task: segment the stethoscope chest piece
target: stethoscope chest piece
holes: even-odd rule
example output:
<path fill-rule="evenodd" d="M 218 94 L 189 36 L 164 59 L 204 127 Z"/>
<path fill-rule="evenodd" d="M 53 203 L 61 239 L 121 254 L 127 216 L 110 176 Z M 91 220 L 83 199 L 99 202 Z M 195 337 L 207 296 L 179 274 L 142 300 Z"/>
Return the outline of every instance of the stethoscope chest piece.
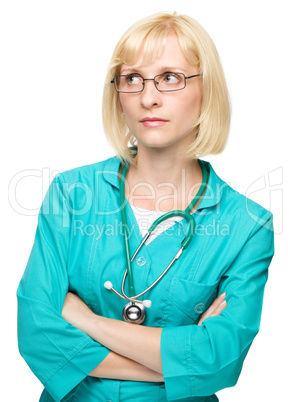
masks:
<path fill-rule="evenodd" d="M 146 314 L 144 305 L 141 303 L 135 303 L 129 302 L 131 303 L 126 304 L 122 312 L 124 321 L 135 324 L 140 324 L 144 321 L 145 317 Z"/>

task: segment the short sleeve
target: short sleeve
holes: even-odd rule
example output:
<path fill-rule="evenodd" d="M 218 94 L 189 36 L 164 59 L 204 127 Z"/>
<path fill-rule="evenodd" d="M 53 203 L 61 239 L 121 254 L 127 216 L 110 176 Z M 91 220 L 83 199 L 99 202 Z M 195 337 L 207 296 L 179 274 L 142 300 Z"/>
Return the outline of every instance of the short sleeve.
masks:
<path fill-rule="evenodd" d="M 108 354 L 109 350 L 93 340 L 87 335 L 63 319 L 61 315 L 64 299 L 69 288 L 67 265 L 70 242 L 71 218 L 68 200 L 65 191 L 65 187 L 60 175 L 54 178 L 46 194 L 39 212 L 38 221 L 34 242 L 24 274 L 17 289 L 18 305 L 18 344 L 21 355 L 55 401 L 60 401 L 92 371 Z"/>
<path fill-rule="evenodd" d="M 163 328 L 161 338 L 161 355 L 166 391 L 168 400 L 172 400 L 196 396 L 209 396 L 224 388 L 234 386 L 237 382 L 242 369 L 243 362 L 252 343 L 259 330 L 265 284 L 268 278 L 268 268 L 274 254 L 273 214 L 268 211 L 261 220 L 255 224 L 247 240 L 230 266 L 220 279 L 218 295 L 226 291 L 227 306 L 219 316 L 206 318 L 201 326 L 194 325 L 188 326 Z"/>

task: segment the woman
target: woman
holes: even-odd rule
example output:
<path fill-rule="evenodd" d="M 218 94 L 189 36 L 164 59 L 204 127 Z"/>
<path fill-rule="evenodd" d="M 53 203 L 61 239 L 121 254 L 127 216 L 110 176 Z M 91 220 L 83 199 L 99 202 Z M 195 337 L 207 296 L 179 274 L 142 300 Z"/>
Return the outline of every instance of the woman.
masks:
<path fill-rule="evenodd" d="M 235 191 L 217 176 L 210 163 L 199 159 L 203 155 L 220 153 L 224 149 L 229 129 L 230 113 L 228 94 L 223 73 L 215 47 L 207 33 L 197 22 L 188 16 L 160 13 L 139 21 L 127 31 L 116 46 L 110 65 L 104 91 L 103 116 L 105 132 L 117 155 L 104 161 L 63 172 L 53 180 L 41 207 L 34 245 L 23 277 L 18 288 L 19 312 L 19 348 L 22 355 L 45 387 L 40 401 L 176 401 L 218 401 L 215 392 L 236 384 L 246 355 L 259 329 L 264 289 L 270 263 L 274 253 L 272 213 Z M 184 216 L 175 216 L 161 224 L 154 230 L 132 262 L 133 278 L 125 281 L 124 292 L 127 296 L 118 297 L 111 289 L 120 293 L 123 275 L 148 228 L 156 218 L 168 211 L 187 209 L 194 218 L 195 226 L 193 239 L 161 279 L 134 303 L 128 303 L 136 309 L 128 315 L 123 310 L 130 297 L 140 294 L 162 274 L 193 228 Z M 145 321 L 138 316 L 146 311 Z M 136 325 L 123 321 L 132 318 Z M 129 254 L 126 260 L 126 243 Z"/>

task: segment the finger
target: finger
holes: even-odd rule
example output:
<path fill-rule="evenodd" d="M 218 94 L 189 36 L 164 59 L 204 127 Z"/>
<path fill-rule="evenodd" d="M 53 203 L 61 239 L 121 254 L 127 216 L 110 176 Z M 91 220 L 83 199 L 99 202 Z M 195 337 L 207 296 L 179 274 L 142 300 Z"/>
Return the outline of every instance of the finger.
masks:
<path fill-rule="evenodd" d="M 222 311 L 223 309 L 227 307 L 227 301 L 225 300 L 212 312 L 211 316 L 215 316 L 219 315 Z"/>
<path fill-rule="evenodd" d="M 216 298 L 209 308 L 208 308 L 204 314 L 204 316 L 209 317 L 222 302 L 226 296 L 226 294 L 225 292 L 220 295 L 220 296 Z"/>
<path fill-rule="evenodd" d="M 224 298 L 219 299 L 218 297 L 215 301 L 205 313 L 201 316 L 199 321 L 197 325 L 201 325 L 203 321 L 207 318 L 214 316 L 218 316 L 221 312 L 227 305 L 227 304 L 226 300 L 223 300 L 220 304 L 220 299 L 221 300 Z M 218 300 L 219 301 L 219 302 L 218 306 L 217 304 Z M 223 297 L 225 297 L 224 295 Z"/>

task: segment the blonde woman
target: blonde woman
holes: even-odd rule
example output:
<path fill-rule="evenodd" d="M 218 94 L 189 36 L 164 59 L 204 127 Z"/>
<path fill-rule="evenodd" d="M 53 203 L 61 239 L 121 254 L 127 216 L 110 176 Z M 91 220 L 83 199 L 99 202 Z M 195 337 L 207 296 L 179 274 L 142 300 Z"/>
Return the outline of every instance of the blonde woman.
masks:
<path fill-rule="evenodd" d="M 40 211 L 35 240 L 27 266 L 17 292 L 19 303 L 18 327 L 20 352 L 45 388 L 39 401 L 137 401 L 219 401 L 214 392 L 236 384 L 244 361 L 252 342 L 259 330 L 264 290 L 270 263 L 274 253 L 272 213 L 240 194 L 218 177 L 210 163 L 200 158 L 210 154 L 218 154 L 225 148 L 230 124 L 230 106 L 224 75 L 215 46 L 206 31 L 190 16 L 165 13 L 159 13 L 137 22 L 121 38 L 113 53 L 104 89 L 103 106 L 103 119 L 106 136 L 116 152 L 116 156 L 100 162 L 63 172 L 55 177 L 45 197 Z M 157 218 L 172 211 L 174 215 L 157 225 L 149 237 L 145 234 Z"/>

